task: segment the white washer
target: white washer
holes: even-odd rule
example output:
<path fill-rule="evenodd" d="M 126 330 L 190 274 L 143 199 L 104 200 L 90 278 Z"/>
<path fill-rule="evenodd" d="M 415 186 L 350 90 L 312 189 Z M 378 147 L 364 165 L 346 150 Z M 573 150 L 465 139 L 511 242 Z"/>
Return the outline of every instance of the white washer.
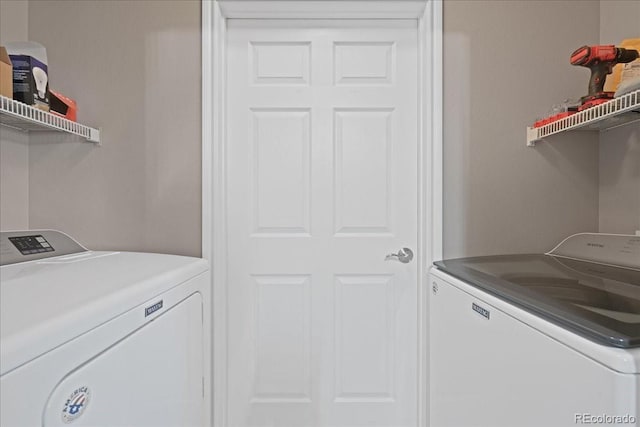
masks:
<path fill-rule="evenodd" d="M 0 425 L 9 427 L 28 426 L 181 426 L 202 426 L 204 418 L 203 319 L 203 293 L 208 283 L 208 266 L 204 260 L 179 256 L 138 253 L 88 251 L 64 233 L 48 230 L 21 232 L 2 232 L 0 238 L 0 328 L 1 332 L 0 379 Z"/>
<path fill-rule="evenodd" d="M 431 427 L 489 426 L 494 427 L 566 427 L 580 425 L 640 426 L 640 237 L 593 234 L 578 234 L 567 239 L 547 255 L 511 255 L 468 258 L 438 262 L 430 273 L 430 411 Z"/>

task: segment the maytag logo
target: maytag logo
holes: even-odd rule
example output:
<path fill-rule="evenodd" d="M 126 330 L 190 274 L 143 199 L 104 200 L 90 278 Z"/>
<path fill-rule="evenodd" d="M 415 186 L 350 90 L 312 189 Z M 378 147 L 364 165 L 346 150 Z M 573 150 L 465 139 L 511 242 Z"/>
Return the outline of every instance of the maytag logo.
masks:
<path fill-rule="evenodd" d="M 593 247 L 604 248 L 604 245 L 599 243 L 588 242 L 587 245 L 588 246 Z"/>
<path fill-rule="evenodd" d="M 163 306 L 163 300 L 160 300 L 160 301 L 150 306 L 145 309 L 145 317 L 146 317 L 161 309 Z"/>
<path fill-rule="evenodd" d="M 487 319 L 490 319 L 490 311 L 474 303 L 472 303 L 472 309 Z"/>

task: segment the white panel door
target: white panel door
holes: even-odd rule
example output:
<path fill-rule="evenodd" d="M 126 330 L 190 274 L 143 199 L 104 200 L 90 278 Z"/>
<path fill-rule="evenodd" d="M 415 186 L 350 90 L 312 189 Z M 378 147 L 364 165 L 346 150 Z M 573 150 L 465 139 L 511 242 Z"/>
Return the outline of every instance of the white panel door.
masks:
<path fill-rule="evenodd" d="M 385 256 L 404 247 L 417 249 L 417 29 L 415 20 L 338 21 L 264 20 L 230 20 L 228 34 L 227 140 L 228 308 L 228 426 L 415 426 L 417 417 L 417 262 L 385 261 Z"/>

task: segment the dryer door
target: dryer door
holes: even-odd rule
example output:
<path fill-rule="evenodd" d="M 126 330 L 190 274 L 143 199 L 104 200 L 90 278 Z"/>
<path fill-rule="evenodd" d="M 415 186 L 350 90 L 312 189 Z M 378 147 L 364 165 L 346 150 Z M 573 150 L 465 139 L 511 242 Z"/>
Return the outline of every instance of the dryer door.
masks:
<path fill-rule="evenodd" d="M 58 384 L 51 395 L 44 413 L 44 427 L 67 426 L 72 421 L 74 426 L 154 426 L 201 426 L 203 412 L 202 299 L 197 292 L 152 321 L 147 323 L 70 373 Z"/>

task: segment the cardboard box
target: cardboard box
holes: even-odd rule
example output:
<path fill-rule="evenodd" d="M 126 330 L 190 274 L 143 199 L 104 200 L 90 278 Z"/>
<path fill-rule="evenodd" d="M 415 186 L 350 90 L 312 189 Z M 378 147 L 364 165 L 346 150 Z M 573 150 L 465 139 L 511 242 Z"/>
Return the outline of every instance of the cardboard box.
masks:
<path fill-rule="evenodd" d="M 27 55 L 10 55 L 11 60 L 13 67 L 13 93 L 14 99 L 43 110 L 49 111 L 50 98 L 48 80 L 48 69 L 47 65 L 31 56 Z"/>
<path fill-rule="evenodd" d="M 12 64 L 5 47 L 0 46 L 0 95 L 4 96 L 8 98 L 13 98 L 13 75 Z"/>
<path fill-rule="evenodd" d="M 5 46 L 11 60 L 13 68 L 13 99 L 49 112 L 49 93 L 48 70 L 46 48 L 39 43 L 27 41 L 20 42 L 8 42 Z"/>
<path fill-rule="evenodd" d="M 618 64 L 613 68 L 611 76 L 610 74 L 605 81 L 604 90 L 607 91 L 616 92 L 620 84 L 626 79 L 633 78 L 634 73 L 640 74 L 640 58 L 629 63 L 623 64 Z M 631 39 L 625 39 L 617 46 L 627 49 L 632 49 L 640 52 L 640 38 L 635 38 Z"/>

